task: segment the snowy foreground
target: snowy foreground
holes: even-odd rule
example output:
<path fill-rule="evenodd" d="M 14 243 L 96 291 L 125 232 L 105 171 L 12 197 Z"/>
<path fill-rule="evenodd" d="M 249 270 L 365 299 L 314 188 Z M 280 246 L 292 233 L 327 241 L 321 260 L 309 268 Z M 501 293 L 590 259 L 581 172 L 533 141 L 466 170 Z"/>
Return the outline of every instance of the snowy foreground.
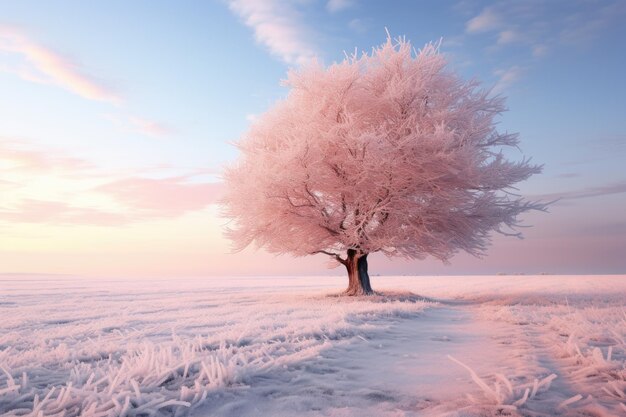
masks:
<path fill-rule="evenodd" d="M 331 296 L 345 286 L 346 278 L 242 278 L 171 280 L 100 281 L 47 277 L 4 276 L 0 278 L 0 415 L 15 416 L 392 416 L 626 416 L 626 276 L 373 277 L 373 287 L 384 295 L 359 299 Z"/>

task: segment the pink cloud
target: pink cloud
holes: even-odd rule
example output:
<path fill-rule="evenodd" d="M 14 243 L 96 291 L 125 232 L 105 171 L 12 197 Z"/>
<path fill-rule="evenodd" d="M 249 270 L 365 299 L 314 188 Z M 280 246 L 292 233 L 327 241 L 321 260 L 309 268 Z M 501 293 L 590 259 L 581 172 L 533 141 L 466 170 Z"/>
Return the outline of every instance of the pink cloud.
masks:
<path fill-rule="evenodd" d="M 493 72 L 499 78 L 492 91 L 495 95 L 501 93 L 507 89 L 521 78 L 524 72 L 522 68 L 516 65 L 515 65 L 505 69 L 499 69 Z"/>
<path fill-rule="evenodd" d="M 514 43 L 519 42 L 523 40 L 523 36 L 517 31 L 512 29 L 501 31 L 498 35 L 497 44 L 502 45 Z"/>
<path fill-rule="evenodd" d="M 262 1 L 254 0 L 230 0 L 229 5 L 231 10 L 243 20 L 246 26 L 251 27 L 254 31 L 257 42 L 267 47 L 272 54 L 289 64 L 302 64 L 314 58 L 316 49 L 310 40 L 312 38 L 305 26 L 300 20 L 298 13 L 289 2 L 273 0 Z"/>
<path fill-rule="evenodd" d="M 200 210 L 215 202 L 219 196 L 223 187 L 221 183 L 194 183 L 186 182 L 185 177 L 177 177 L 157 179 L 133 177 L 115 181 L 96 187 L 94 190 L 108 195 L 131 210 L 135 210 L 145 217 L 176 217 L 187 212 Z"/>
<path fill-rule="evenodd" d="M 0 209 L 0 220 L 9 222 L 28 223 L 42 223 L 62 225 L 90 225 L 113 226 L 125 224 L 132 220 L 128 215 L 120 213 L 114 213 L 92 208 L 79 207 L 73 206 L 63 202 L 32 199 L 23 199 L 14 206 L 8 209 L 4 208 Z"/>
<path fill-rule="evenodd" d="M 169 127 L 161 123 L 139 117 L 135 117 L 131 116 L 129 119 L 130 123 L 133 125 L 134 129 L 140 133 L 150 136 L 160 137 L 163 136 L 167 136 L 173 133 L 173 130 Z"/>
<path fill-rule="evenodd" d="M 0 26 L 0 51 L 21 55 L 24 61 L 23 65 L 15 67 L 8 67 L 4 66 L 4 70 L 11 72 L 28 81 L 41 83 L 54 84 L 82 97 L 93 100 L 117 103 L 121 100 L 119 96 L 101 82 L 90 76 L 86 75 L 78 65 L 70 60 L 43 46 L 30 39 L 18 30 L 12 27 Z"/>
<path fill-rule="evenodd" d="M 466 25 L 466 31 L 469 33 L 474 33 L 485 32 L 493 30 L 498 28 L 502 26 L 502 18 L 494 9 L 490 8 L 485 8 L 481 13 L 468 21 Z"/>
<path fill-rule="evenodd" d="M 187 183 L 183 177 L 156 179 L 133 177 L 110 182 L 97 187 L 92 190 L 109 196 L 125 207 L 119 212 L 91 207 L 82 207 L 64 202 L 25 198 L 20 200 L 8 207 L 0 207 L 0 222 L 31 223 L 38 223 L 62 225 L 82 225 L 117 226 L 162 218 L 175 218 L 189 212 L 201 210 L 216 202 L 222 190 L 222 183 Z M 0 182 L 0 188 L 4 183 Z"/>
<path fill-rule="evenodd" d="M 62 155 L 50 150 L 45 150 L 33 149 L 30 145 L 23 141 L 7 138 L 0 137 L 0 171 L 40 173 L 52 171 L 56 170 L 61 171 L 75 172 L 81 170 L 91 168 L 91 164 L 82 159 Z"/>
<path fill-rule="evenodd" d="M 327 10 L 332 13 L 335 13 L 349 8 L 355 5 L 353 0 L 329 0 L 326 5 Z"/>
<path fill-rule="evenodd" d="M 187 183 L 182 177 L 155 179 L 133 177 L 110 182 L 90 190 L 106 194 L 125 207 L 119 212 L 91 207 L 82 207 L 64 202 L 25 198 L 20 200 L 8 207 L 0 207 L 0 222 L 53 224 L 58 225 L 81 225 L 116 226 L 163 218 L 175 218 L 189 212 L 201 210 L 216 202 L 222 189 L 222 183 Z M 1 189 L 4 182 L 0 182 Z"/>
<path fill-rule="evenodd" d="M 0 189 L 6 189 L 14 187 L 19 184 L 13 182 L 0 179 Z"/>
<path fill-rule="evenodd" d="M 180 216 L 188 212 L 202 210 L 210 204 L 215 203 L 222 189 L 222 183 L 193 182 L 189 179 L 215 173 L 210 169 L 199 169 L 182 176 L 155 179 L 134 176 L 94 173 L 90 171 L 96 168 L 83 159 L 66 156 L 48 149 L 39 149 L 24 141 L 0 137 L 0 174 L 10 175 L 0 180 L 0 190 L 3 197 L 9 197 L 0 209 L 0 222 L 98 225 L 121 225 L 162 218 L 172 218 Z M 29 189 L 30 179 L 44 176 L 54 177 L 62 184 L 61 189 L 74 191 L 64 191 L 58 196 L 42 198 Z M 100 201 L 103 194 L 118 202 L 122 207 L 118 210 L 76 204 L 72 202 L 76 196 L 83 200 L 94 194 L 100 194 L 95 201 Z M 83 180 L 88 176 L 92 182 L 109 178 L 106 184 L 86 189 L 84 185 L 76 180 Z M 152 167 L 158 170 L 171 168 L 167 166 Z M 18 179 L 13 179 L 11 174 L 18 174 Z"/>
<path fill-rule="evenodd" d="M 369 25 L 362 19 L 356 18 L 351 20 L 348 24 L 348 27 L 354 31 L 361 34 L 366 32 L 368 28 Z"/>
<path fill-rule="evenodd" d="M 175 130 L 168 126 L 168 125 L 141 117 L 133 116 L 123 116 L 110 113 L 101 115 L 105 118 L 124 131 L 137 133 L 148 136 L 155 137 L 164 137 L 175 133 Z"/>

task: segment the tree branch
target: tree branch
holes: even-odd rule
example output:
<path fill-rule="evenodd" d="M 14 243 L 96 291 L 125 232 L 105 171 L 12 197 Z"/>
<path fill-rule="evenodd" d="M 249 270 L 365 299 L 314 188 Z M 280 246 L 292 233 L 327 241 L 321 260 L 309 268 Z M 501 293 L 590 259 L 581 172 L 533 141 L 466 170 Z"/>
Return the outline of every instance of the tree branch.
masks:
<path fill-rule="evenodd" d="M 337 261 L 344 265 L 348 264 L 347 263 L 347 261 L 340 257 L 340 255 L 322 250 L 317 250 L 319 251 L 312 252 L 311 255 L 319 253 L 325 254 L 335 258 Z"/>

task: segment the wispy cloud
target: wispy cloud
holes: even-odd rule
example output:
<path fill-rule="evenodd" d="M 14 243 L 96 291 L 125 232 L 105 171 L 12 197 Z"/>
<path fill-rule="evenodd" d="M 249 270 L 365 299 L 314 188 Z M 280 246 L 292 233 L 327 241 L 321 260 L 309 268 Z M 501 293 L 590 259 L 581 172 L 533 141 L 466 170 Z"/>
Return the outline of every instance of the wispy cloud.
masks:
<path fill-rule="evenodd" d="M 18 184 L 12 181 L 1 180 L 0 178 L 0 189 L 7 189 L 15 187 Z"/>
<path fill-rule="evenodd" d="M 182 170 L 183 175 L 163 177 L 164 173 L 171 171 L 169 166 L 155 167 L 134 173 L 104 171 L 83 159 L 66 155 L 48 148 L 38 147 L 26 141 L 0 137 L 0 197 L 0 226 L 4 223 L 31 223 L 61 225 L 80 225 L 115 226 L 161 219 L 177 218 L 187 213 L 204 209 L 219 198 L 223 185 L 218 182 L 210 182 L 214 171 L 207 168 Z M 158 174 L 161 178 L 149 178 Z"/>
<path fill-rule="evenodd" d="M 89 169 L 93 166 L 84 159 L 67 156 L 53 150 L 49 149 L 44 150 L 35 148 L 30 144 L 24 141 L 4 137 L 0 137 L 0 173 L 19 172 L 36 174 L 58 172 L 72 173 L 81 170 Z"/>
<path fill-rule="evenodd" d="M 515 29 L 509 29 L 501 31 L 498 35 L 497 44 L 504 45 L 518 42 L 523 39 L 522 35 Z"/>
<path fill-rule="evenodd" d="M 329 0 L 326 5 L 327 10 L 332 13 L 334 13 L 350 8 L 350 7 L 354 6 L 355 2 L 354 0 Z"/>
<path fill-rule="evenodd" d="M 532 55 L 537 58 L 543 57 L 543 56 L 547 55 L 547 54 L 549 50 L 547 46 L 543 44 L 536 44 L 532 46 Z"/>
<path fill-rule="evenodd" d="M 117 203 L 117 209 L 97 205 L 98 198 L 93 199 L 94 203 L 88 205 L 63 201 L 37 198 L 22 198 L 0 207 L 0 222 L 63 225 L 119 226 L 129 224 L 161 219 L 177 218 L 187 213 L 201 210 L 216 202 L 222 191 L 223 183 L 188 183 L 181 177 L 158 179 L 132 177 L 112 181 L 82 192 L 80 197 L 84 199 L 95 193 L 111 198 Z M 70 200 L 76 196 L 66 195 Z M 0 188 L 4 188 L 1 182 Z"/>
<path fill-rule="evenodd" d="M 491 7 L 489 7 L 484 9 L 477 15 L 469 20 L 466 25 L 466 32 L 471 33 L 478 33 L 490 31 L 498 28 L 502 26 L 503 22 L 501 15 Z"/>
<path fill-rule="evenodd" d="M 129 116 L 129 122 L 134 126 L 135 130 L 146 135 L 150 136 L 159 137 L 168 136 L 173 133 L 173 129 L 166 125 L 158 122 L 134 116 Z"/>
<path fill-rule="evenodd" d="M 0 208 L 0 221 L 19 223 L 32 223 L 62 225 L 86 225 L 115 226 L 127 224 L 133 219 L 124 213 L 118 213 L 87 207 L 77 207 L 61 201 L 51 201 L 32 199 L 24 199 L 9 208 Z"/>
<path fill-rule="evenodd" d="M 563 200 L 571 200 L 587 198 L 626 193 L 626 180 L 610 184 L 588 187 L 577 190 L 562 192 L 550 193 L 532 196 L 530 198 L 537 200 L 549 201 L 558 199 Z"/>
<path fill-rule="evenodd" d="M 501 48 L 514 43 L 526 45 L 530 54 L 536 58 L 546 56 L 548 51 L 564 45 L 591 45 L 598 34 L 610 27 L 621 23 L 626 15 L 626 2 L 619 0 L 611 0 L 597 4 L 593 2 L 567 2 L 560 4 L 557 11 L 550 7 L 550 2 L 531 2 L 524 0 L 513 0 L 505 2 L 496 2 L 484 8 L 466 22 L 466 33 L 476 36 L 488 36 L 491 40 L 495 34 L 495 46 Z"/>
<path fill-rule="evenodd" d="M 364 19 L 357 18 L 351 19 L 348 24 L 348 27 L 352 30 L 358 33 L 365 33 L 367 30 L 369 25 L 368 24 Z"/>
<path fill-rule="evenodd" d="M 201 210 L 214 203 L 221 193 L 222 183 L 186 183 L 180 178 L 151 179 L 145 178 L 127 178 L 110 182 L 92 189 L 90 192 L 102 193 L 116 200 L 120 206 L 117 210 L 106 208 L 81 205 L 55 200 L 47 200 L 32 198 L 23 198 L 7 206 L 0 207 L 0 222 L 45 224 L 65 226 L 71 225 L 119 226 L 159 219 L 177 218 L 189 212 Z"/>
<path fill-rule="evenodd" d="M 114 181 L 94 188 L 94 191 L 105 193 L 127 208 L 137 211 L 148 217 L 175 217 L 190 211 L 202 210 L 210 204 L 215 203 L 221 192 L 223 187 L 221 183 L 196 183 L 188 182 L 186 177 L 177 177 L 158 179 L 134 177 Z"/>
<path fill-rule="evenodd" d="M 497 94 L 501 93 L 506 90 L 512 85 L 520 79 L 524 71 L 521 67 L 515 65 L 505 69 L 499 69 L 493 72 L 499 78 L 493 89 L 493 93 Z"/>
<path fill-rule="evenodd" d="M 133 132 L 152 137 L 166 137 L 175 133 L 175 130 L 169 126 L 163 123 L 141 117 L 130 115 L 124 115 L 109 113 L 101 115 L 122 130 L 129 132 Z"/>
<path fill-rule="evenodd" d="M 259 115 L 254 113 L 250 113 L 246 115 L 246 121 L 252 124 L 253 123 L 257 122 L 259 118 Z"/>
<path fill-rule="evenodd" d="M 246 25 L 254 30 L 256 41 L 268 48 L 270 52 L 288 64 L 302 64 L 311 60 L 316 56 L 316 47 L 312 41 L 313 37 L 311 32 L 302 21 L 300 16 L 293 3 L 277 0 L 260 1 L 256 0 L 230 0 L 229 5 L 230 9 L 243 20 Z"/>
<path fill-rule="evenodd" d="M 18 64 L 9 64 L 3 63 L 0 69 L 11 72 L 28 81 L 56 85 L 89 100 L 103 101 L 117 103 L 121 101 L 120 96 L 108 86 L 94 77 L 87 74 L 78 64 L 33 40 L 16 28 L 5 26 L 0 26 L 0 51 L 17 55 L 22 61 Z"/>
<path fill-rule="evenodd" d="M 563 21 L 564 22 L 559 34 L 559 39 L 562 43 L 577 45 L 591 45 L 593 41 L 602 30 L 614 24 L 622 24 L 624 17 L 626 17 L 626 2 L 618 0 L 594 6 L 592 10 L 588 10 L 570 13 Z"/>

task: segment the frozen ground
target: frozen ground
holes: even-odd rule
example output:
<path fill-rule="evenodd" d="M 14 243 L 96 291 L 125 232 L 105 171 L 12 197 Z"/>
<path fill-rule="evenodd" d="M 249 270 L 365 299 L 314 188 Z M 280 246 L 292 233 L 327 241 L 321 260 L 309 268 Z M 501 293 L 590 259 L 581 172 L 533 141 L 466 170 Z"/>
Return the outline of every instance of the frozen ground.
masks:
<path fill-rule="evenodd" d="M 234 278 L 190 280 L 93 281 L 67 278 L 0 276 L 0 415 L 17 416 L 243 416 L 626 416 L 626 276 L 373 277 L 373 286 L 385 295 L 367 298 L 351 299 L 329 296 L 344 287 L 346 278 Z"/>

